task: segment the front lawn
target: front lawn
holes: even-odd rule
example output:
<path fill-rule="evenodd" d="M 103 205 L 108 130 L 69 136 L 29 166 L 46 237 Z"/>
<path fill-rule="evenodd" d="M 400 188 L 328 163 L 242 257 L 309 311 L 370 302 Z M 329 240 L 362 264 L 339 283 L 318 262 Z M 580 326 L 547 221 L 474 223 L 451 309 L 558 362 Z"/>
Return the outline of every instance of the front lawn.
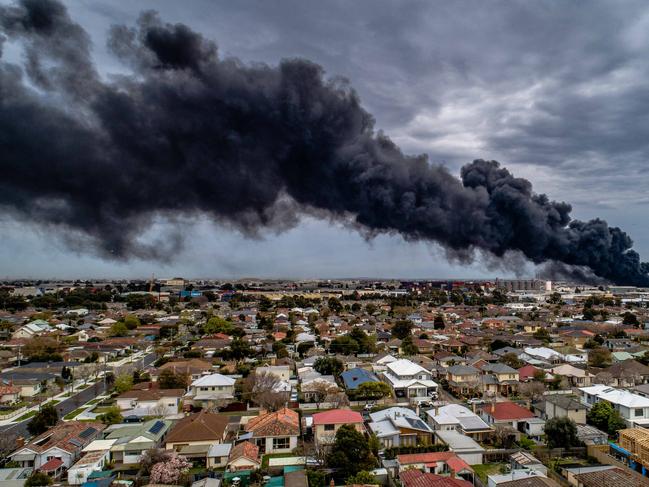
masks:
<path fill-rule="evenodd" d="M 488 475 L 499 474 L 506 465 L 507 464 L 501 463 L 492 463 L 488 464 L 471 465 L 476 474 L 483 483 L 486 484 L 488 483 Z"/>
<path fill-rule="evenodd" d="M 72 411 L 64 416 L 64 419 L 69 420 L 73 419 L 86 409 L 86 407 L 81 407 Z"/>
<path fill-rule="evenodd" d="M 37 413 L 36 409 L 21 416 L 14 421 L 20 422 L 30 418 L 36 415 Z"/>

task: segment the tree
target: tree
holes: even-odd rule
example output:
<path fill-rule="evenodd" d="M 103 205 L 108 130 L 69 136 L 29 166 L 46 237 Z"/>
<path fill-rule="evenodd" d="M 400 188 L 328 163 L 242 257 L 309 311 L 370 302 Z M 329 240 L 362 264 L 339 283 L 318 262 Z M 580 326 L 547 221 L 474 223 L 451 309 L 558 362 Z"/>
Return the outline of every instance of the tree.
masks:
<path fill-rule="evenodd" d="M 230 354 L 235 360 L 240 360 L 247 356 L 251 356 L 251 351 L 250 346 L 247 341 L 237 338 L 232 340 L 230 344 Z"/>
<path fill-rule="evenodd" d="M 233 323 L 224 319 L 220 317 L 211 317 L 208 321 L 203 327 L 204 333 L 212 335 L 210 334 L 222 333 L 230 335 L 233 329 Z"/>
<path fill-rule="evenodd" d="M 260 407 L 272 411 L 276 411 L 285 405 L 288 400 L 288 392 L 280 390 L 281 381 L 276 375 L 266 371 L 250 373 L 243 383 L 242 390 L 242 399 L 256 404 Z"/>
<path fill-rule="evenodd" d="M 547 302 L 551 304 L 555 304 L 559 305 L 563 304 L 563 301 L 560 293 L 556 292 L 554 292 L 548 297 Z"/>
<path fill-rule="evenodd" d="M 170 459 L 172 452 L 167 450 L 159 449 L 149 449 L 144 452 L 141 456 L 140 463 L 140 473 L 146 476 L 149 475 L 153 466 L 159 463 L 168 461 Z"/>
<path fill-rule="evenodd" d="M 591 349 L 588 355 L 588 361 L 590 366 L 595 367 L 601 368 L 606 367 L 610 365 L 612 360 L 611 356 L 611 352 L 607 349 L 603 347 L 599 347 L 594 349 Z"/>
<path fill-rule="evenodd" d="M 377 381 L 369 381 L 361 384 L 354 390 L 350 392 L 354 400 L 374 400 L 383 398 L 391 395 L 392 391 L 389 385 L 383 382 Z"/>
<path fill-rule="evenodd" d="M 168 460 L 156 464 L 151 468 L 150 479 L 150 483 L 155 484 L 175 485 L 179 483 L 181 476 L 189 471 L 191 464 L 183 458 L 174 453 L 173 452 Z"/>
<path fill-rule="evenodd" d="M 327 463 L 330 468 L 336 469 L 339 476 L 346 479 L 351 477 L 362 471 L 371 471 L 377 464 L 376 459 L 372 453 L 367 440 L 363 434 L 356 430 L 355 426 L 346 424 L 340 427 L 336 433 L 335 439 L 330 452 L 327 458 Z"/>
<path fill-rule="evenodd" d="M 352 338 L 348 335 L 344 335 L 336 338 L 332 341 L 329 347 L 329 352 L 336 353 L 352 355 L 358 353 L 359 347 L 358 343 Z"/>
<path fill-rule="evenodd" d="M 518 383 L 518 393 L 531 401 L 535 401 L 543 396 L 545 391 L 545 387 L 542 382 L 532 381 L 533 382 Z"/>
<path fill-rule="evenodd" d="M 334 313 L 338 313 L 342 311 L 343 310 L 343 306 L 342 305 L 338 299 L 334 297 L 330 297 L 328 301 L 328 308 Z"/>
<path fill-rule="evenodd" d="M 97 416 L 98 420 L 105 424 L 112 424 L 121 423 L 123 419 L 120 408 L 117 406 L 111 406 L 106 412 Z"/>
<path fill-rule="evenodd" d="M 619 430 L 626 428 L 626 423 L 617 410 L 613 410 L 609 416 L 607 426 L 607 431 L 610 436 L 616 435 Z"/>
<path fill-rule="evenodd" d="M 445 323 L 443 315 L 439 314 L 435 316 L 433 325 L 435 330 L 443 330 L 445 327 Z"/>
<path fill-rule="evenodd" d="M 625 312 L 623 315 L 623 324 L 625 325 L 629 325 L 638 326 L 639 322 L 635 314 L 634 314 L 630 312 Z"/>
<path fill-rule="evenodd" d="M 188 385 L 189 380 L 189 376 L 185 373 L 179 372 L 174 371 L 173 368 L 165 368 L 160 374 L 158 378 L 158 383 L 161 389 L 186 389 Z"/>
<path fill-rule="evenodd" d="M 34 436 L 40 435 L 56 424 L 58 420 L 58 414 L 56 408 L 51 404 L 46 404 L 30 421 L 27 426 L 29 433 Z"/>
<path fill-rule="evenodd" d="M 500 361 L 505 364 L 512 368 L 517 369 L 521 368 L 524 364 L 523 363 L 514 352 L 509 352 L 502 356 Z"/>
<path fill-rule="evenodd" d="M 33 487 L 46 486 L 51 485 L 53 481 L 51 477 L 45 473 L 39 471 L 35 471 L 25 480 L 24 487 Z"/>
<path fill-rule="evenodd" d="M 115 378 L 114 387 L 116 392 L 120 394 L 129 391 L 133 386 L 133 378 L 131 374 L 126 373 L 122 373 Z"/>
<path fill-rule="evenodd" d="M 394 325 L 391 330 L 391 334 L 393 338 L 398 338 L 403 340 L 407 336 L 411 335 L 413 326 L 412 322 L 408 320 L 399 320 Z"/>
<path fill-rule="evenodd" d="M 493 433 L 496 444 L 501 448 L 510 448 L 512 445 L 516 434 L 516 430 L 512 426 L 508 424 L 495 424 Z"/>
<path fill-rule="evenodd" d="M 109 331 L 109 336 L 114 337 L 125 337 L 128 335 L 128 331 L 129 331 L 126 325 L 122 322 L 118 321 L 112 325 Z"/>
<path fill-rule="evenodd" d="M 587 414 L 587 422 L 590 424 L 603 431 L 608 431 L 609 418 L 613 412 L 613 408 L 609 402 L 605 401 L 599 401 L 591 407 Z"/>
<path fill-rule="evenodd" d="M 128 316 L 124 317 L 123 321 L 128 330 L 132 330 L 138 328 L 141 324 L 140 320 L 137 316 L 133 315 L 126 315 Z"/>
<path fill-rule="evenodd" d="M 550 338 L 550 334 L 547 328 L 541 327 L 536 330 L 533 335 L 534 338 L 545 342 L 549 342 Z"/>
<path fill-rule="evenodd" d="M 376 345 L 375 338 L 370 336 L 366 333 L 360 328 L 354 327 L 350 333 L 349 332 L 349 337 L 356 341 L 358 345 L 358 353 L 374 353 L 376 350 Z"/>
<path fill-rule="evenodd" d="M 570 448 L 578 446 L 582 443 L 578 438 L 578 432 L 576 424 L 573 420 L 567 417 L 555 417 L 546 422 L 544 430 L 549 448 L 556 448 L 560 447 L 565 448 Z"/>
<path fill-rule="evenodd" d="M 401 350 L 404 355 L 409 356 L 415 355 L 419 353 L 418 347 L 413 343 L 413 339 L 411 335 L 409 335 L 402 340 L 401 346 Z"/>
<path fill-rule="evenodd" d="M 320 357 L 314 361 L 314 370 L 323 375 L 332 375 L 337 378 L 344 370 L 344 366 L 342 362 L 338 359 L 334 357 Z"/>
<path fill-rule="evenodd" d="M 363 470 L 352 476 L 348 477 L 345 481 L 346 485 L 378 485 L 379 483 L 374 475 L 367 471 Z"/>

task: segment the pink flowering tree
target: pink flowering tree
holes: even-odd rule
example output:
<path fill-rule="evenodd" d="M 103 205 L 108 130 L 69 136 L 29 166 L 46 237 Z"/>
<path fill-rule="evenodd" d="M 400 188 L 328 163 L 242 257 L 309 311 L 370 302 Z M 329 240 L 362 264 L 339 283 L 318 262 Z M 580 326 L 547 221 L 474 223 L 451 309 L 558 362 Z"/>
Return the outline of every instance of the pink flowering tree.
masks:
<path fill-rule="evenodd" d="M 156 464 L 152 467 L 150 477 L 150 483 L 157 484 L 177 484 L 182 475 L 188 472 L 192 465 L 189 462 L 175 454 L 172 454 L 168 460 Z"/>

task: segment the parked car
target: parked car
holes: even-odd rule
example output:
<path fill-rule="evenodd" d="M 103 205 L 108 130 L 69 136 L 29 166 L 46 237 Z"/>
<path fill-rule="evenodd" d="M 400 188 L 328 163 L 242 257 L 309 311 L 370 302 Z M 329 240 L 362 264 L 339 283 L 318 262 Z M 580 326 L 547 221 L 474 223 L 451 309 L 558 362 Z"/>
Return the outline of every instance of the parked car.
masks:
<path fill-rule="evenodd" d="M 467 403 L 473 405 L 473 404 L 477 405 L 481 405 L 486 404 L 486 401 L 484 399 L 480 398 L 472 398 L 467 401 Z"/>
<path fill-rule="evenodd" d="M 369 402 L 365 404 L 364 409 L 365 411 L 369 411 L 373 409 L 376 405 L 377 404 L 373 402 Z"/>

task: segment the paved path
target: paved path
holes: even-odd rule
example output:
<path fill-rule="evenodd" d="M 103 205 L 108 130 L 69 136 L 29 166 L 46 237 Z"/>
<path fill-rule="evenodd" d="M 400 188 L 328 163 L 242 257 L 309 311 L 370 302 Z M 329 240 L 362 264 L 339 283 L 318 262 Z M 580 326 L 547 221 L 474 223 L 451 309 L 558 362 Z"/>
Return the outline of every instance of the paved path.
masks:
<path fill-rule="evenodd" d="M 65 392 L 47 400 L 58 399 L 62 401 L 55 405 L 60 418 L 80 407 L 86 403 L 92 400 L 99 395 L 103 394 L 106 390 L 104 381 L 98 381 L 87 388 L 68 398 L 63 397 Z M 0 426 L 0 434 L 15 434 L 26 438 L 30 436 L 27 430 L 27 425 L 31 418 L 22 421 L 3 425 Z M 137 359 L 136 364 L 143 368 L 152 364 L 156 359 L 155 353 L 150 353 Z M 21 416 L 32 410 L 38 409 L 38 406 L 26 410 Z"/>

